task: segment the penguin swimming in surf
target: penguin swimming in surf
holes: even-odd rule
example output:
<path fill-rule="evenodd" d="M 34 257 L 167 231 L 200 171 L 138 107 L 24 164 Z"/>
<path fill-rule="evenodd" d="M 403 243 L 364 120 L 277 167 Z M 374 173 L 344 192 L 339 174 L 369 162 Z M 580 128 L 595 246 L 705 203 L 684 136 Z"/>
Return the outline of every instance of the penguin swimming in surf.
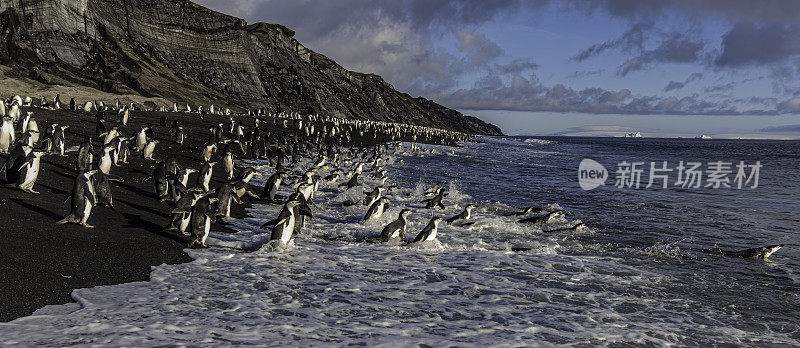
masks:
<path fill-rule="evenodd" d="M 437 237 L 438 227 L 439 223 L 443 220 L 441 217 L 433 217 L 429 222 L 423 229 L 415 238 L 412 242 L 413 243 L 423 242 L 435 240 Z"/>
<path fill-rule="evenodd" d="M 472 210 L 476 208 L 477 206 L 473 204 L 468 204 L 467 206 L 466 204 L 464 211 L 463 211 L 457 215 L 447 219 L 446 221 L 448 224 L 452 224 L 454 222 L 458 220 L 468 220 L 471 218 L 471 214 Z"/>
<path fill-rule="evenodd" d="M 786 245 L 783 244 L 779 244 L 777 245 L 773 245 L 762 247 L 751 248 L 742 250 L 734 251 L 730 251 L 724 250 L 717 248 L 711 250 L 711 252 L 718 253 L 726 256 L 743 258 L 763 260 L 767 260 L 772 254 L 780 249 Z"/>
<path fill-rule="evenodd" d="M 380 235 L 377 239 L 378 242 L 383 243 L 393 243 L 402 244 L 405 239 L 405 234 L 408 216 L 414 212 L 408 209 L 403 209 L 399 214 L 398 218 L 394 221 L 385 226 Z"/>
<path fill-rule="evenodd" d="M 429 209 L 431 208 L 438 207 L 442 209 L 444 209 L 445 208 L 442 202 L 445 192 L 444 188 L 438 188 L 436 195 L 432 198 L 423 201 L 423 203 L 427 203 L 425 207 Z"/>
<path fill-rule="evenodd" d="M 363 220 L 365 223 L 370 221 L 374 221 L 380 218 L 385 210 L 387 205 L 390 201 L 387 197 L 380 198 L 371 205 L 370 206 L 364 216 Z"/>
<path fill-rule="evenodd" d="M 537 216 L 521 219 L 517 222 L 524 223 L 535 223 L 533 224 L 547 223 L 553 219 L 558 217 L 563 216 L 563 212 L 559 211 L 553 211 L 544 216 Z"/>

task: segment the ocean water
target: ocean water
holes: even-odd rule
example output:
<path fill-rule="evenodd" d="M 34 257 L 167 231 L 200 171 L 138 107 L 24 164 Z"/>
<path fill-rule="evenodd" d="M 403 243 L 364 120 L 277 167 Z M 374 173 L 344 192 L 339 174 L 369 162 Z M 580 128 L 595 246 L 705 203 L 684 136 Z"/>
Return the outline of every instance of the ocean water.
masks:
<path fill-rule="evenodd" d="M 800 142 L 667 139 L 546 138 L 504 137 L 454 148 L 404 144 L 404 149 L 386 159 L 392 204 L 379 223 L 361 224 L 366 207 L 341 207 L 342 200 L 360 197 L 377 182 L 365 175 L 364 186 L 342 192 L 333 184 L 323 184 L 313 201 L 314 217 L 290 246 L 276 250 L 264 246 L 270 235 L 257 227 L 276 216 L 280 207 L 254 204 L 248 218 L 231 221 L 238 234 L 211 233 L 211 249 L 187 251 L 197 260 L 187 264 L 154 266 L 150 281 L 73 291 L 74 304 L 44 307 L 33 315 L 0 325 L 0 345 L 228 346 L 232 345 L 285 346 L 563 346 L 751 345 L 756 346 L 800 345 L 800 247 L 797 243 L 800 195 Z M 674 167 L 680 161 L 762 163 L 758 189 L 616 188 L 612 177 L 620 161 L 667 161 Z M 376 234 L 405 207 L 413 208 L 406 237 L 413 238 L 432 216 L 455 216 L 467 203 L 478 203 L 471 225 L 440 225 L 439 240 L 412 246 L 375 245 L 358 241 Z M 523 225 L 504 215 L 531 204 L 564 209 L 568 215 L 543 225 Z M 587 192 L 578 185 L 578 162 L 591 157 L 613 173 L 606 185 Z M 765 262 L 724 256 L 705 251 L 716 247 L 732 250 L 779 243 L 789 244 Z M 424 191 L 436 184 L 447 188 L 446 210 L 427 210 L 421 203 Z M 589 227 L 575 232 L 547 232 L 584 221 Z M 272 173 L 260 162 L 247 162 L 251 165 Z M 528 247 L 529 251 L 513 252 L 510 247 Z M 260 185 L 267 176 L 254 178 L 253 185 Z"/>

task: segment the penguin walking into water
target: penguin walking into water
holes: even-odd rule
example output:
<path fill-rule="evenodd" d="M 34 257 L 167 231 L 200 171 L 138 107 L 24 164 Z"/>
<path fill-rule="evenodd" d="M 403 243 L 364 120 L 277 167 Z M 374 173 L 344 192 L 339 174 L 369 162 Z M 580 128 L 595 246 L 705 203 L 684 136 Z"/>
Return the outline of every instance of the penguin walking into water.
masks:
<path fill-rule="evenodd" d="M 426 203 L 426 208 L 430 209 L 431 208 L 438 207 L 444 210 L 444 206 L 442 202 L 445 192 L 444 188 L 438 188 L 436 195 L 431 198 L 427 200 L 424 200 L 423 203 Z"/>
<path fill-rule="evenodd" d="M 207 247 L 206 240 L 210 232 L 211 222 L 213 221 L 215 213 L 213 206 L 217 199 L 206 196 L 199 199 L 195 204 L 192 209 L 190 221 L 191 235 L 191 239 L 189 247 L 196 248 L 200 247 L 204 248 Z"/>
<path fill-rule="evenodd" d="M 295 208 L 299 206 L 302 202 L 294 200 L 290 200 L 285 203 L 275 222 L 271 232 L 271 241 L 280 241 L 280 245 L 287 245 L 293 236 L 296 217 L 295 214 Z"/>
<path fill-rule="evenodd" d="M 96 203 L 95 189 L 91 178 L 97 171 L 93 170 L 88 172 L 78 174 L 76 178 L 72 191 L 71 201 L 71 212 L 63 219 L 55 223 L 57 224 L 76 223 L 88 228 L 94 228 L 86 222 L 90 216 L 92 209 Z"/>
<path fill-rule="evenodd" d="M 424 242 L 436 240 L 437 236 L 439 222 L 440 223 L 444 220 L 440 217 L 433 217 L 429 222 L 423 229 L 415 238 L 412 243 Z"/>
<path fill-rule="evenodd" d="M 462 212 L 457 215 L 447 219 L 446 221 L 449 225 L 459 220 L 469 220 L 471 217 L 471 213 L 476 207 L 476 205 L 472 204 L 468 204 Z"/>
<path fill-rule="evenodd" d="M 215 213 L 217 217 L 222 216 L 224 222 L 228 222 L 232 216 L 230 216 L 231 204 L 234 202 L 238 204 L 243 204 L 239 197 L 235 192 L 233 186 L 229 183 L 224 183 L 216 190 L 217 204 L 216 213 Z"/>
<path fill-rule="evenodd" d="M 273 203 L 278 201 L 277 193 L 278 189 L 280 188 L 281 182 L 286 180 L 287 176 L 285 172 L 279 171 L 281 172 L 276 172 L 271 176 L 269 177 L 264 186 L 264 189 L 261 198 L 268 202 Z"/>
<path fill-rule="evenodd" d="M 183 235 L 190 236 L 190 226 L 192 209 L 198 200 L 202 197 L 201 193 L 193 192 L 182 196 L 176 203 L 176 207 L 171 211 L 172 219 L 169 226 L 168 225 L 167 230 L 176 230 Z"/>
<path fill-rule="evenodd" d="M 364 223 L 365 222 L 375 221 L 380 218 L 385 210 L 387 205 L 391 201 L 387 198 L 383 197 L 372 203 L 368 209 L 363 219 Z"/>
<path fill-rule="evenodd" d="M 401 244 L 405 241 L 405 236 L 407 221 L 408 216 L 414 212 L 408 209 L 403 209 L 396 220 L 392 222 L 385 226 L 380 235 L 377 239 L 378 242 L 383 243 L 394 243 Z"/>

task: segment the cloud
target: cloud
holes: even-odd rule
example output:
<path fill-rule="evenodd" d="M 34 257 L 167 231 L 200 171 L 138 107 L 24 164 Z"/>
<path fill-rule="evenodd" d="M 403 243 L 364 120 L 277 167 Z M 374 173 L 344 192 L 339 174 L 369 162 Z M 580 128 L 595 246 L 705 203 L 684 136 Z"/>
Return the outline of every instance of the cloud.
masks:
<path fill-rule="evenodd" d="M 800 132 L 800 125 L 784 125 L 780 126 L 776 126 L 768 127 L 759 130 L 763 132 L 786 133 L 796 133 Z"/>
<path fill-rule="evenodd" d="M 458 30 L 454 32 L 458 43 L 458 49 L 465 54 L 470 66 L 475 67 L 482 66 L 500 56 L 504 52 L 497 44 L 490 40 L 484 35 L 471 29 L 465 30 Z"/>
<path fill-rule="evenodd" d="M 534 57 L 509 61 L 502 58 L 505 54 L 498 44 L 480 30 L 485 23 L 520 13 L 542 13 L 545 8 L 594 16 L 599 12 L 630 24 L 620 36 L 590 46 L 573 56 L 571 61 L 582 62 L 612 51 L 627 55 L 613 71 L 621 77 L 662 64 L 698 64 L 719 70 L 766 64 L 773 70 L 774 90 L 783 94 L 782 98 L 800 96 L 800 86 L 795 86 L 800 73 L 800 21 L 795 17 L 800 11 L 800 1 L 766 0 L 755 2 L 748 0 L 643 1 L 635 0 L 496 0 L 341 0 L 333 1 L 311 0 L 196 0 L 199 4 L 255 22 L 263 21 L 283 24 L 296 31 L 296 38 L 308 47 L 329 56 L 348 69 L 379 74 L 399 90 L 435 98 L 446 105 L 465 108 L 549 111 L 576 111 L 598 113 L 681 113 L 716 114 L 800 112 L 785 101 L 765 100 L 752 110 L 741 111 L 731 105 L 738 104 L 716 95 L 713 102 L 696 95 L 678 99 L 661 96 L 642 96 L 625 88 L 612 90 L 597 88 L 576 89 L 559 84 L 544 87 L 534 75 L 527 75 L 539 69 Z M 711 43 L 703 41 L 692 21 L 701 22 L 709 18 L 722 19 L 719 23 L 731 26 L 719 41 Z M 664 88 L 665 92 L 680 90 L 693 81 L 692 76 L 683 81 L 670 81 Z M 455 89 L 462 81 L 482 73 L 486 74 L 470 88 Z M 600 75 L 606 70 L 602 68 L 594 71 L 577 71 L 567 78 Z M 664 26 L 666 17 L 679 18 L 677 30 Z M 438 45 L 452 39 L 457 43 L 455 49 Z M 712 92 L 723 92 L 720 85 L 707 87 Z"/>
<path fill-rule="evenodd" d="M 625 52 L 640 51 L 644 51 L 645 36 L 653 27 L 653 22 L 640 22 L 635 24 L 616 39 L 593 45 L 577 54 L 573 59 L 580 62 L 596 56 L 608 50 L 614 49 L 618 49 Z"/>
<path fill-rule="evenodd" d="M 747 65 L 764 64 L 778 62 L 793 56 L 800 54 L 800 27 L 793 24 L 765 24 L 761 25 L 750 22 L 739 22 L 722 38 L 722 53 L 715 59 L 715 64 L 719 66 L 737 67 Z"/>
<path fill-rule="evenodd" d="M 701 57 L 701 52 L 704 47 L 701 42 L 693 40 L 686 34 L 674 32 L 669 34 L 665 34 L 655 31 L 653 22 L 637 22 L 616 39 L 593 45 L 574 56 L 572 60 L 581 62 L 599 55 L 606 51 L 615 50 L 635 55 L 620 65 L 617 72 L 620 76 L 625 76 L 631 72 L 644 69 L 653 63 L 667 62 L 672 63 L 685 63 L 698 61 Z M 660 38 L 659 46 L 653 49 L 646 49 L 647 40 L 654 37 Z"/>
<path fill-rule="evenodd" d="M 506 64 L 498 64 L 494 67 L 502 74 L 519 74 L 525 71 L 530 70 L 534 70 L 540 66 L 531 59 L 516 59 Z"/>
<path fill-rule="evenodd" d="M 609 90 L 595 87 L 578 90 L 559 84 L 548 87 L 542 84 L 535 75 L 527 77 L 516 75 L 505 81 L 496 76 L 487 76 L 480 80 L 471 88 L 459 89 L 453 92 L 439 93 L 434 99 L 449 106 L 469 110 L 504 110 L 523 111 L 576 112 L 600 114 L 663 114 L 722 115 L 737 115 L 742 114 L 727 101 L 715 102 L 703 100 L 695 96 L 688 96 L 683 98 L 634 95 L 629 89 Z M 756 110 L 753 112 L 769 113 L 769 110 Z"/>
<path fill-rule="evenodd" d="M 668 92 L 673 90 L 677 90 L 681 89 L 690 83 L 697 80 L 702 79 L 704 73 L 693 73 L 682 82 L 674 81 L 670 81 L 667 86 L 663 89 L 664 92 Z"/>

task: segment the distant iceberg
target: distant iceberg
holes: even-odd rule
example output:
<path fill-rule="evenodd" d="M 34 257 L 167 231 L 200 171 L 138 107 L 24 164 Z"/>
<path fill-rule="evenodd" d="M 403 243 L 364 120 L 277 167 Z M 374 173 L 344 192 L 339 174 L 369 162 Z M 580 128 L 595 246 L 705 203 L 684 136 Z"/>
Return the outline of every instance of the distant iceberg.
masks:
<path fill-rule="evenodd" d="M 700 136 L 695 137 L 695 139 L 712 139 L 712 137 L 704 134 L 702 135 L 698 135 Z"/>
<path fill-rule="evenodd" d="M 641 138 L 643 137 L 641 133 L 639 132 L 632 132 L 624 135 L 625 138 Z"/>

